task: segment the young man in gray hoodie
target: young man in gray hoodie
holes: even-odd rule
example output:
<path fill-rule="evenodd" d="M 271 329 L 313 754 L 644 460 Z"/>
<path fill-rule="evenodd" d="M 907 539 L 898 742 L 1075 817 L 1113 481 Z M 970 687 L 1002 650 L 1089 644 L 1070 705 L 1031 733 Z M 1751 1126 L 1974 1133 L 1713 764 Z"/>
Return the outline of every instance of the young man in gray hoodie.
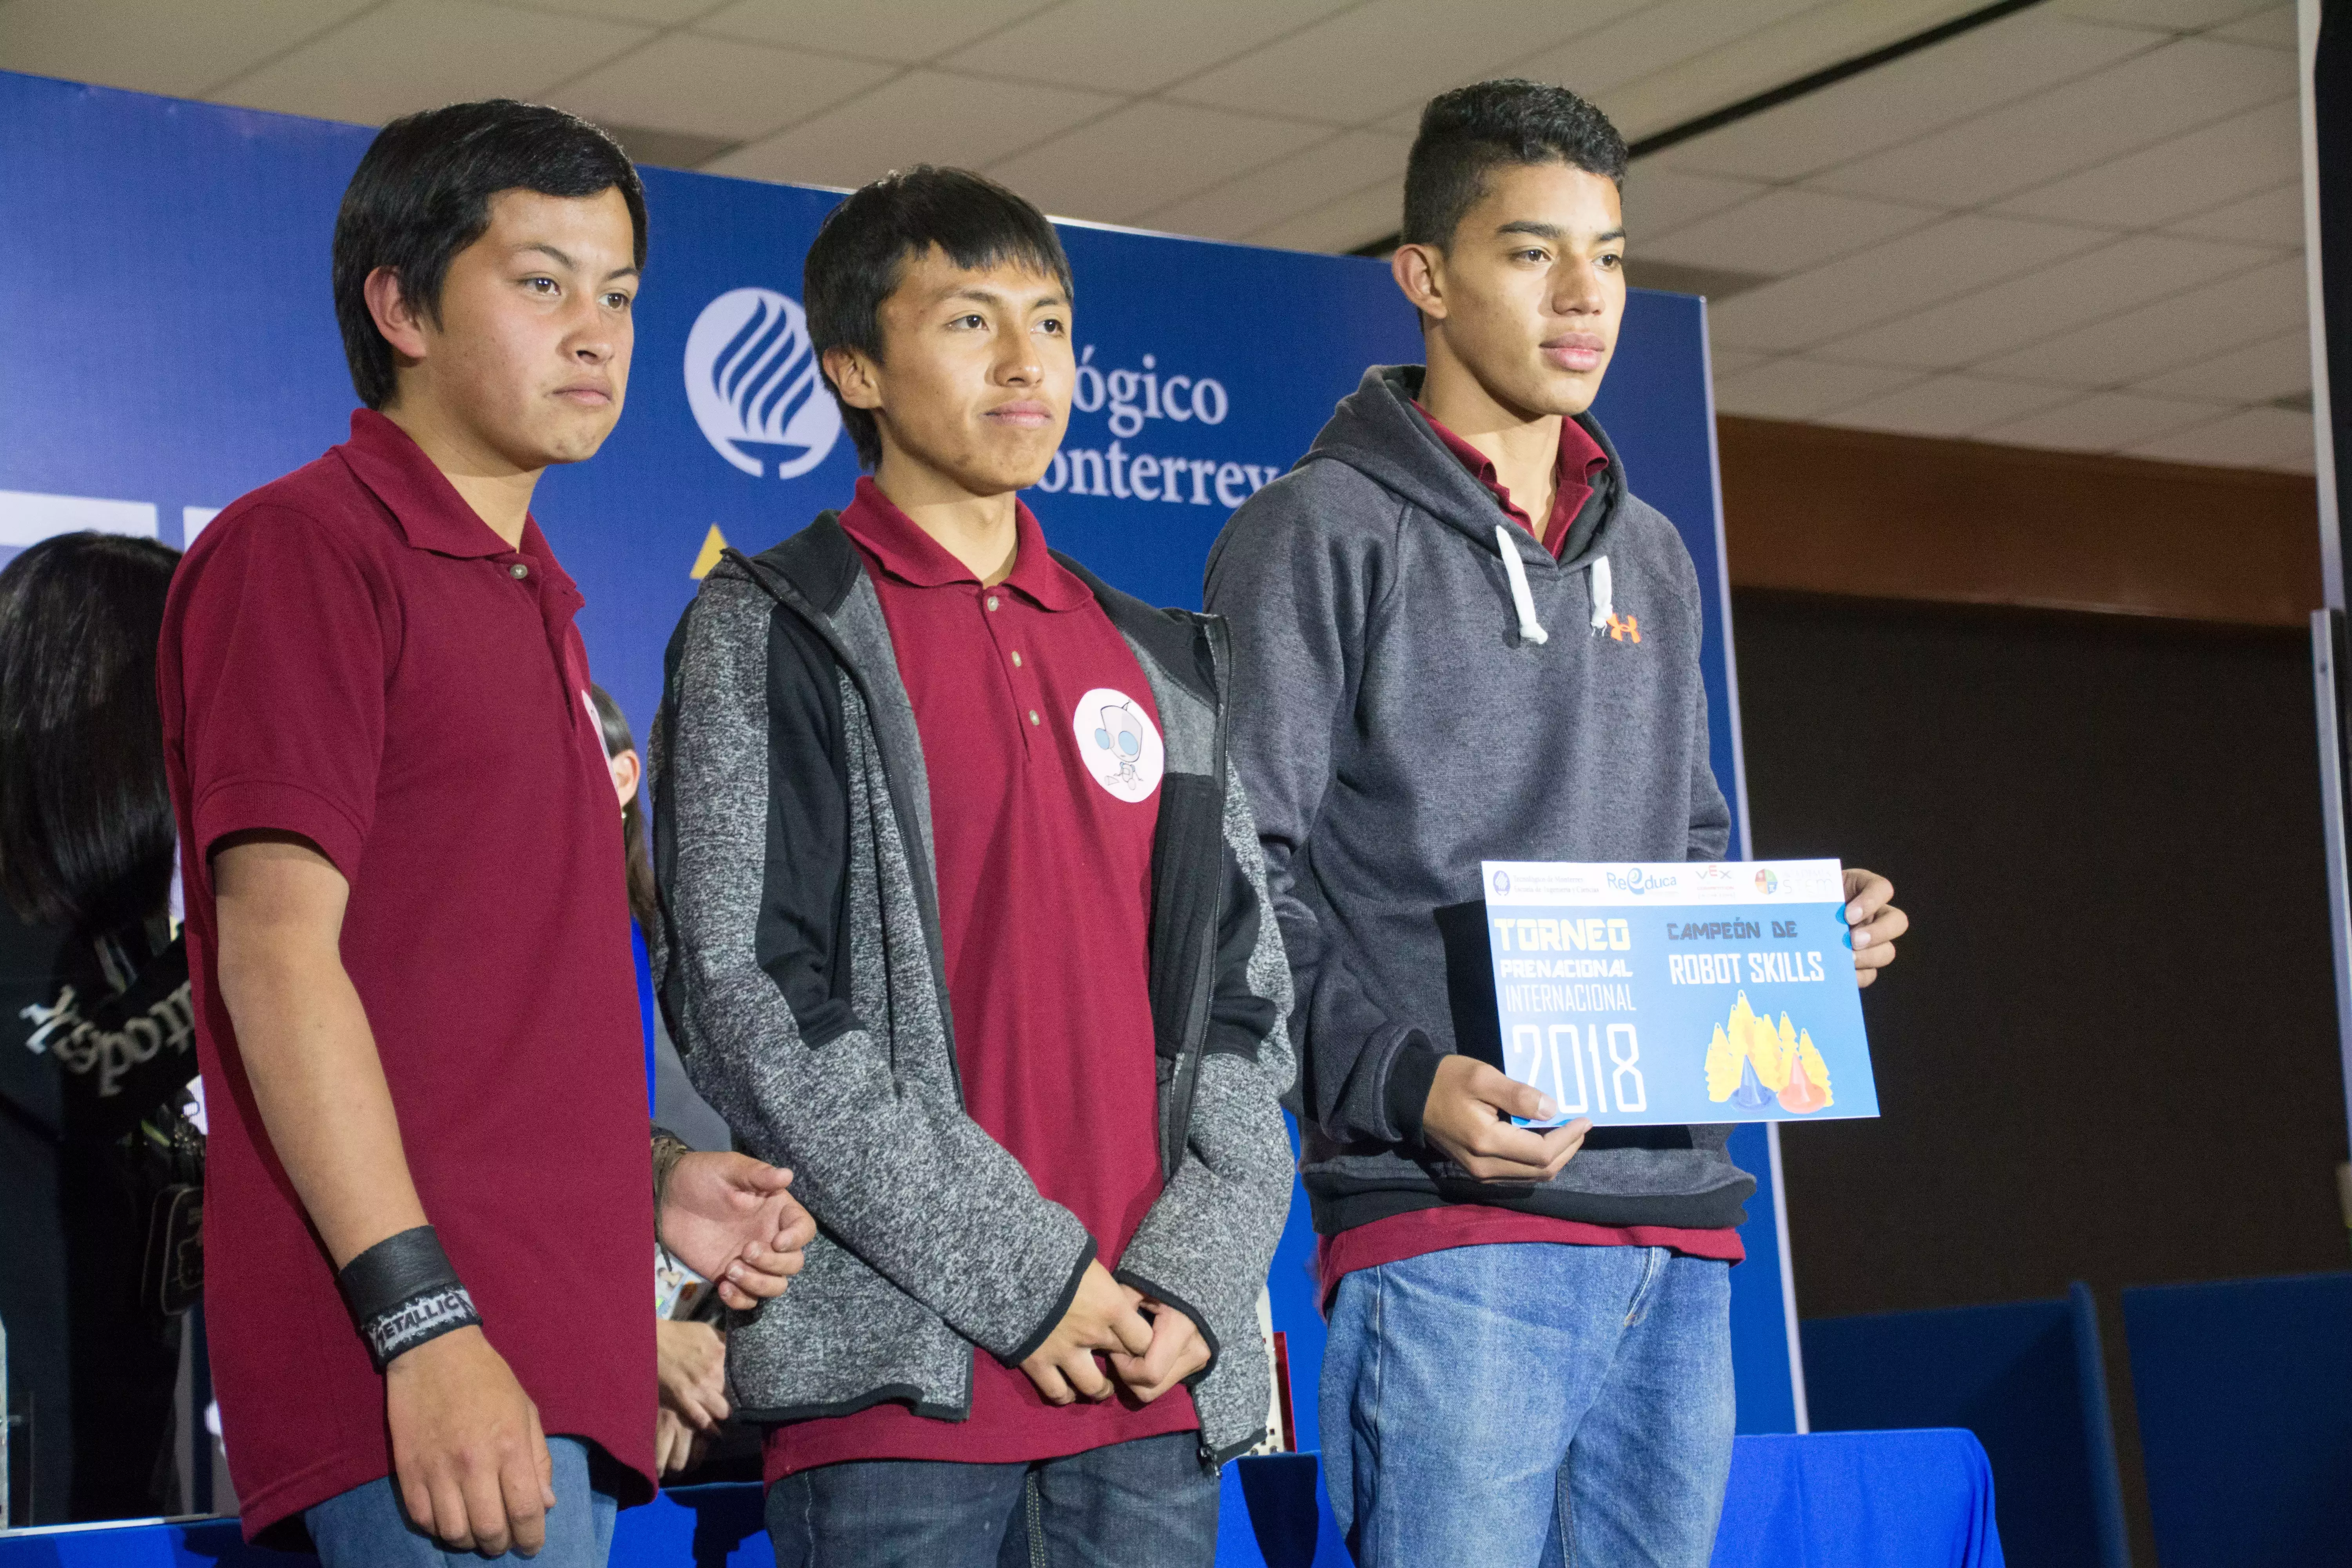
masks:
<path fill-rule="evenodd" d="M 1621 461 L 1589 410 L 1614 348 L 1623 308 L 1622 139 L 1597 110 L 1561 88 L 1498 80 L 1448 92 L 1429 104 L 1409 162 L 1396 280 L 1422 314 L 1428 365 L 1371 368 L 1297 467 L 1243 506 L 1211 555 L 1206 602 L 1233 625 L 1241 682 L 1256 699 L 1234 716 L 1233 750 L 1257 817 L 1296 986 L 1305 1180 L 1314 1206 L 1329 1328 L 1320 1418 L 1334 1510 L 1361 1565 L 1707 1563 L 1728 1469 L 1733 1426 L 1727 1280 L 1752 1181 L 1726 1156 L 1727 1127 L 1521 1130 L 1507 1119 L 1553 1115 L 1546 1098 L 1502 1075 L 1479 889 L 1481 858 L 1655 861 L 1722 858 L 1730 816 L 1710 767 L 1695 568 L 1673 524 L 1630 492 Z M 1846 873 L 1855 961 L 1866 984 L 1906 925 L 1883 877 Z"/>

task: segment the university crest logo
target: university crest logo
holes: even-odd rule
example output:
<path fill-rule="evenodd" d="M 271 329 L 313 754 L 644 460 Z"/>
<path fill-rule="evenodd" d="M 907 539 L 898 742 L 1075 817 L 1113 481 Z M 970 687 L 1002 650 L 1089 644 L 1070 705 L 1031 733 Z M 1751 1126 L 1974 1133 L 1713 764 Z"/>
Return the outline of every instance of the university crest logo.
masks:
<path fill-rule="evenodd" d="M 690 407 L 702 434 L 727 461 L 747 474 L 763 478 L 772 455 L 775 478 L 789 479 L 814 469 L 829 454 L 842 429 L 839 408 L 821 375 L 801 303 L 775 290 L 747 287 L 722 293 L 703 309 L 688 336 L 684 357 L 684 376 Z"/>

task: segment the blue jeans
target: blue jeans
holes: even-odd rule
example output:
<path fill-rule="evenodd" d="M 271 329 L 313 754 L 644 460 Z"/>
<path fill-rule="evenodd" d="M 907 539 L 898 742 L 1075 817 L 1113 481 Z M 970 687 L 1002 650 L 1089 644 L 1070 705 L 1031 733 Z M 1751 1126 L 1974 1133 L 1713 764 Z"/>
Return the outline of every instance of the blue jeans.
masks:
<path fill-rule="evenodd" d="M 305 1521 L 323 1568 L 483 1568 L 488 1563 L 551 1568 L 605 1568 L 619 1508 L 614 1495 L 592 1488 L 586 1446 L 577 1438 L 551 1437 L 547 1440 L 558 1506 L 546 1515 L 546 1540 L 539 1554 L 529 1559 L 511 1552 L 490 1560 L 475 1553 L 446 1552 L 408 1522 L 391 1478 L 381 1479 L 330 1498 L 306 1510 Z"/>
<path fill-rule="evenodd" d="M 1063 1458 L 1031 1463 L 976 1463 L 916 1460 L 848 1461 L 797 1472 L 770 1485 L 765 1515 L 778 1568 L 1213 1568 L 1218 1522 L 1219 1479 L 1198 1459 L 1198 1434 L 1187 1432 L 1131 1440 Z"/>
<path fill-rule="evenodd" d="M 1707 1568 L 1727 1478 L 1735 1424 L 1728 1325 L 1728 1264 L 1681 1257 L 1662 1248 L 1537 1243 L 1469 1246 L 1349 1274 L 1333 1299 L 1320 1399 L 1324 1455 L 1333 1510 L 1360 1568 Z"/>

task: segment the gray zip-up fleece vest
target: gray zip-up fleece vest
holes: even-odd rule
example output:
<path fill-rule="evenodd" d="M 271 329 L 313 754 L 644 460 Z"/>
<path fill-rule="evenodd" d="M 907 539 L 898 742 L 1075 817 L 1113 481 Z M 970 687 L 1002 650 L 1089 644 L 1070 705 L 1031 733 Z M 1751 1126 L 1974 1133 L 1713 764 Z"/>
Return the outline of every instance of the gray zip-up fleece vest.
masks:
<path fill-rule="evenodd" d="M 821 1226 L 801 1276 L 730 1337 L 730 1380 L 741 1414 L 766 1423 L 845 1414 L 890 1399 L 939 1420 L 969 1416 L 974 1346 L 1015 1365 L 1040 1346 L 1066 1311 L 1097 1246 L 1073 1214 L 1041 1195 L 1024 1170 L 964 1112 L 932 871 L 933 804 L 918 730 L 875 586 L 834 513 L 753 560 L 730 553 L 712 571 L 673 636 L 654 758 L 655 855 L 664 921 L 656 983 L 688 1074 L 747 1152 L 796 1172 L 795 1192 Z M 1214 1357 L 1192 1385 L 1205 1461 L 1221 1462 L 1263 1436 L 1269 1383 L 1255 1309 L 1287 1208 L 1293 1163 L 1278 1105 L 1295 1076 L 1286 1022 L 1291 990 L 1276 923 L 1265 920 L 1264 869 L 1255 826 L 1226 758 L 1228 658 L 1221 623 L 1131 600 L 1064 561 L 1087 583 L 1150 681 L 1167 750 L 1155 830 L 1149 980 L 1159 1072 L 1162 1193 L 1111 1272 L 1198 1322 Z"/>
<path fill-rule="evenodd" d="M 1580 419 L 1610 461 L 1557 563 L 1454 458 L 1414 407 L 1420 367 L 1370 370 L 1297 467 L 1245 501 L 1219 538 L 1208 566 L 1206 603 L 1233 625 L 1239 683 L 1254 699 L 1234 720 L 1234 757 L 1259 817 L 1274 898 L 1297 984 L 1305 1181 L 1325 1235 L 1411 1210 L 1467 1200 L 1599 1224 L 1706 1227 L 1738 1224 L 1754 1182 L 1728 1161 L 1726 1127 L 1597 1129 L 1557 1178 L 1540 1186 L 1480 1184 L 1421 1139 L 1420 1116 L 1441 1056 L 1459 1050 L 1501 1064 L 1479 870 L 1482 858 L 1575 861 L 1719 859 L 1727 844 L 1728 811 L 1709 767 L 1698 589 L 1691 560 L 1672 523 L 1627 491 L 1621 461 L 1596 421 Z"/>

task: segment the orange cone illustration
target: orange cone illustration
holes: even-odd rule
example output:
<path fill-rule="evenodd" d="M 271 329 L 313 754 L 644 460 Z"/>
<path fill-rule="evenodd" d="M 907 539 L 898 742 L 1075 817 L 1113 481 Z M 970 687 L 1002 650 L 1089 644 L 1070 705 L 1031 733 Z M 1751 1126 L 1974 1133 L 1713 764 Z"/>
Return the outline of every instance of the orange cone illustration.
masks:
<path fill-rule="evenodd" d="M 1782 1108 L 1790 1112 L 1802 1114 L 1817 1110 L 1828 1103 L 1828 1095 L 1815 1084 L 1807 1070 L 1803 1058 L 1801 1054 L 1791 1064 L 1788 1084 L 1779 1092 L 1778 1099 Z"/>

